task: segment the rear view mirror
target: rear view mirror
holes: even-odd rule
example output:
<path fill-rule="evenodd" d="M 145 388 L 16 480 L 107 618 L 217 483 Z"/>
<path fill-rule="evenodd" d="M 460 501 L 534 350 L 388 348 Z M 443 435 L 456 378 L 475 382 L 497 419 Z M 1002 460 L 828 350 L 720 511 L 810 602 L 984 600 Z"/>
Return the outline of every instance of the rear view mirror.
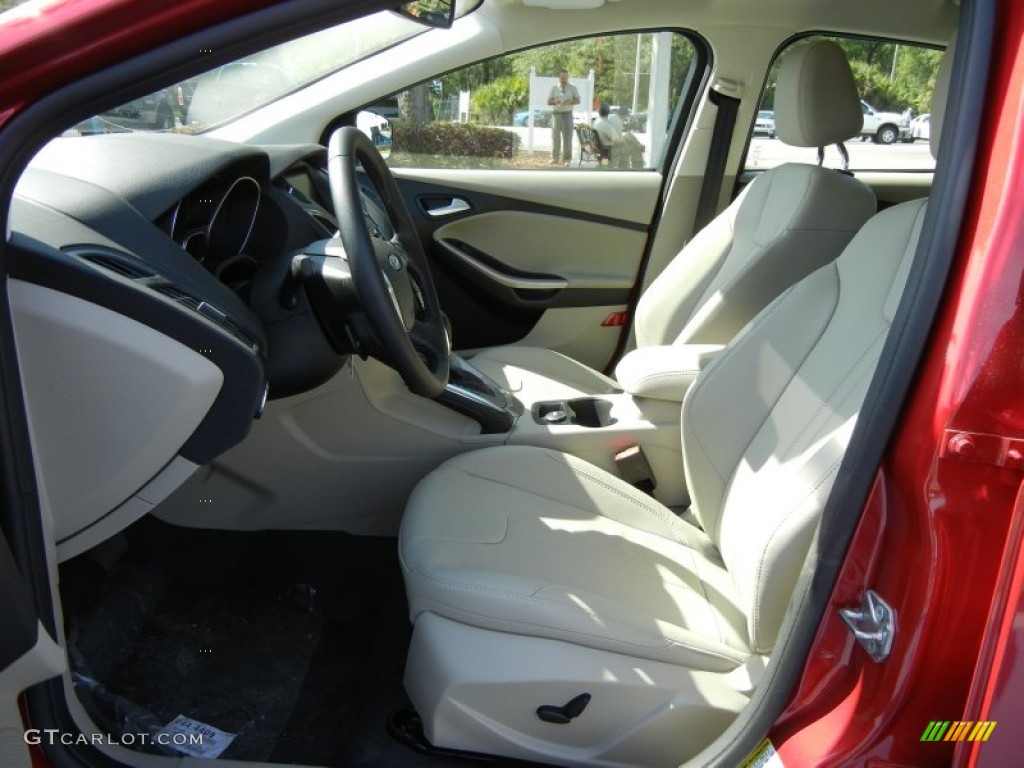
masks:
<path fill-rule="evenodd" d="M 454 19 L 455 5 L 454 0 L 412 0 L 397 7 L 393 10 L 400 15 L 423 25 L 430 27 L 450 28 Z"/>
<path fill-rule="evenodd" d="M 389 120 L 374 112 L 366 110 L 362 110 L 356 114 L 356 127 L 363 133 L 370 138 L 375 147 L 384 159 L 388 158 L 391 152 L 392 144 L 392 127 Z"/>

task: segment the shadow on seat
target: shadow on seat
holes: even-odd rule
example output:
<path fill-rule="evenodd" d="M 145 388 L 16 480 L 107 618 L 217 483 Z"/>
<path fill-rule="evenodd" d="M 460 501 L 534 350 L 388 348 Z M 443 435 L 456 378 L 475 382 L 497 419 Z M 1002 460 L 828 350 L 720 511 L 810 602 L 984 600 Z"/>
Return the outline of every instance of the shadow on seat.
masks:
<path fill-rule="evenodd" d="M 599 166 L 605 162 L 610 162 L 611 149 L 602 145 L 598 136 L 592 127 L 578 122 L 574 127 L 580 148 L 580 155 L 579 166 L 585 161 L 596 161 Z"/>

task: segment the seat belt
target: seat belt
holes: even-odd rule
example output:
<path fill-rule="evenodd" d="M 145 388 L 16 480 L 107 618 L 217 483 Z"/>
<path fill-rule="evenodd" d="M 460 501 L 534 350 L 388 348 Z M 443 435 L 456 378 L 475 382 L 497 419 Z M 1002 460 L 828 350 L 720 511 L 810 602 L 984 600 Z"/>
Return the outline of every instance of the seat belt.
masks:
<path fill-rule="evenodd" d="M 708 154 L 708 158 L 695 218 L 693 233 L 699 232 L 715 217 L 716 213 L 740 100 L 722 93 L 718 88 L 727 88 L 739 92 L 739 84 L 728 81 L 716 81 L 711 90 L 709 99 L 717 108 Z"/>

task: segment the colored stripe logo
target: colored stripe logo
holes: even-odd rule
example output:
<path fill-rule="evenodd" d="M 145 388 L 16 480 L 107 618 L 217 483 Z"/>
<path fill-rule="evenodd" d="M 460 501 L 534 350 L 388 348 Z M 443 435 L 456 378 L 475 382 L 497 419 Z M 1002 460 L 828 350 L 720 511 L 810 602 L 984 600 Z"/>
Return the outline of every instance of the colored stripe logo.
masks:
<path fill-rule="evenodd" d="M 996 725 L 996 721 L 930 721 L 922 736 L 920 741 L 972 741 L 983 742 L 988 740 Z"/>

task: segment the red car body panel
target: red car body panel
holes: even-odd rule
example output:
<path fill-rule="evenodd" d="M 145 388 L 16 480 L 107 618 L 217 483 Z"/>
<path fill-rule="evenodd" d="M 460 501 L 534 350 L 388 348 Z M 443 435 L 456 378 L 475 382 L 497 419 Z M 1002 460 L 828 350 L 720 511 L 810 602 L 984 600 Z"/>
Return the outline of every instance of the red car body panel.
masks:
<path fill-rule="evenodd" d="M 1014 526 L 1008 539 L 1002 577 L 996 591 L 989 625 L 977 668 L 966 715 L 973 720 L 996 721 L 1011 726 L 1000 731 L 1000 738 L 983 743 L 963 743 L 958 745 L 954 765 L 959 767 L 998 768 L 1019 763 L 1024 746 L 1024 730 L 1016 726 L 1023 708 L 1021 700 L 1024 683 L 1024 660 L 1020 657 L 1024 649 L 1024 503 L 1024 495 L 1020 495 L 1016 504 Z"/>
<path fill-rule="evenodd" d="M 140 2 L 136 0 L 64 0 L 43 5 L 37 10 L 22 6 L 0 18 L 0 66 L 0 128 L 37 98 L 81 77 L 172 40 L 259 8 L 275 4 L 278 0 L 182 0 L 170 3 Z M 197 57 L 210 54 L 203 49 L 196 52 Z"/>
<path fill-rule="evenodd" d="M 1024 472 L 1024 206 L 1024 3 L 1005 0 L 999 6 L 987 104 L 966 219 L 946 293 L 919 376 L 877 478 L 794 696 L 770 734 L 786 766 L 883 765 L 1004 765 L 1008 754 L 1018 763 L 1023 733 L 1013 721 L 1024 709 L 1024 604 L 1023 503 L 1017 503 Z M 32 16 L 20 9 L 0 24 L 0 129 L 39 97 L 113 63 L 254 9 L 275 4 L 275 0 L 188 0 L 158 4 L 136 0 L 67 0 L 50 4 Z M 870 660 L 837 616 L 837 609 L 857 605 L 868 586 L 881 594 L 897 612 L 897 635 L 890 659 L 880 665 Z M 922 733 L 932 720 L 1000 720 L 986 743 L 921 742 Z"/>
<path fill-rule="evenodd" d="M 1019 764 L 1021 749 L 1004 751 L 1005 743 L 1021 744 L 1019 721 L 1024 702 L 1024 668 L 1011 649 L 1024 647 L 1023 605 L 1019 553 L 1023 508 L 1017 502 L 1024 473 L 1024 230 L 1024 4 L 1004 2 L 999 7 L 984 120 L 967 212 L 947 290 L 919 375 L 875 483 L 794 697 L 770 734 L 786 766 L 862 765 L 949 766 L 957 744 L 952 741 L 922 742 L 922 736 L 930 721 L 1004 720 L 987 741 L 959 747 L 987 766 Z M 836 614 L 839 608 L 857 606 L 866 588 L 873 588 L 896 610 L 897 631 L 891 657 L 883 664 L 873 663 Z M 992 691 L 982 707 L 965 705 L 972 686 Z M 986 641 L 989 625 L 1001 636 Z"/>

